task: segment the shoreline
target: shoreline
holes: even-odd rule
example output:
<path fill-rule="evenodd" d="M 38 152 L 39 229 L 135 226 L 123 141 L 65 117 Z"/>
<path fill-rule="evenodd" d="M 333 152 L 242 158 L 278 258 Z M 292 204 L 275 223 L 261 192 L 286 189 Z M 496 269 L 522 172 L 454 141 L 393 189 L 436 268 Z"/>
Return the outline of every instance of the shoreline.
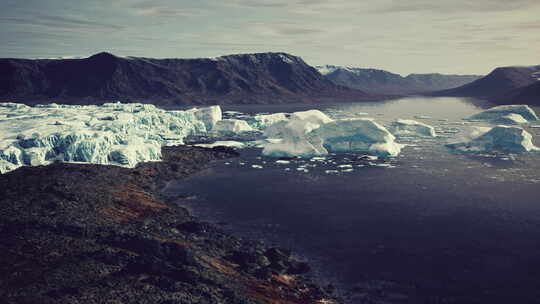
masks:
<path fill-rule="evenodd" d="M 112 301 L 124 303 L 341 303 L 332 293 L 333 287 L 321 288 L 303 275 L 310 271 L 310 266 L 293 258 L 289 250 L 281 248 L 268 248 L 259 242 L 242 240 L 222 231 L 215 225 L 200 221 L 176 203 L 174 198 L 165 198 L 161 191 L 168 181 L 184 178 L 202 170 L 212 161 L 239 156 L 234 150 L 221 147 L 210 149 L 183 146 L 163 147 L 163 161 L 142 163 L 133 169 L 111 166 L 57 163 L 42 167 L 24 167 L 0 176 L 2 186 L 0 193 L 0 231 L 3 235 L 0 248 L 6 257 L 0 263 L 0 298 L 7 303 L 100 303 Z"/>

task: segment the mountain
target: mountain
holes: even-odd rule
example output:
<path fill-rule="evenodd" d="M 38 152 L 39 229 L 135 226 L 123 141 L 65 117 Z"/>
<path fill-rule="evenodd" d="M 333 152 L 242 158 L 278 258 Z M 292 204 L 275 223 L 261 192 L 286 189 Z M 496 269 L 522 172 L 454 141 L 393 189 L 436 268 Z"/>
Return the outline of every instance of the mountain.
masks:
<path fill-rule="evenodd" d="M 335 85 L 298 57 L 283 53 L 266 53 L 231 55 L 208 59 L 159 59 L 132 57 L 119 57 L 109 53 L 99 53 L 88 58 L 80 59 L 49 59 L 39 60 L 17 59 L 0 59 L 0 98 L 11 101 L 33 104 L 53 101 L 72 104 L 91 104 L 114 100 L 151 102 L 158 105 L 220 103 L 270 103 L 308 101 L 325 98 L 349 98 L 360 99 L 373 98 L 369 94 Z"/>
<path fill-rule="evenodd" d="M 539 79 L 540 66 L 532 66 L 528 67 L 498 67 L 486 76 L 466 85 L 452 89 L 435 92 L 434 95 L 441 96 L 457 96 L 483 98 L 490 100 L 497 100 L 502 103 L 504 98 L 517 98 L 522 94 L 533 94 L 528 90 L 523 93 L 519 93 L 520 89 L 537 83 Z"/>
<path fill-rule="evenodd" d="M 324 76 L 337 84 L 351 88 L 358 89 L 371 93 L 378 94 L 413 94 L 440 90 L 457 87 L 480 78 L 482 76 L 474 75 L 454 75 L 432 74 L 411 74 L 406 77 L 402 77 L 401 75 L 382 70 L 325 65 L 316 67 Z"/>
<path fill-rule="evenodd" d="M 511 90 L 508 92 L 498 97 L 491 100 L 492 101 L 499 104 L 524 104 L 540 106 L 540 81 L 537 81 L 529 85 Z"/>

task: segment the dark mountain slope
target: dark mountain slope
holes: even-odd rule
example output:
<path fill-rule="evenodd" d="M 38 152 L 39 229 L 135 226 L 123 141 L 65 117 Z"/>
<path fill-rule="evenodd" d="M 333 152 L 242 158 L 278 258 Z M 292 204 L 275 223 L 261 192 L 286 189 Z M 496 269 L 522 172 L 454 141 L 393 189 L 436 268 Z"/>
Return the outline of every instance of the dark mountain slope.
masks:
<path fill-rule="evenodd" d="M 0 59 L 0 99 L 32 104 L 52 101 L 75 104 L 94 104 L 112 100 L 149 102 L 160 105 L 202 103 L 268 103 L 310 101 L 322 98 L 339 98 L 368 99 L 373 97 L 363 92 L 338 86 L 326 79 L 312 67 L 306 64 L 301 58 L 283 53 L 269 53 L 247 54 L 224 56 L 213 59 L 160 59 L 127 57 L 118 57 L 108 53 L 102 53 L 83 59 L 41 60 L 11 59 Z"/>
<path fill-rule="evenodd" d="M 375 94 L 414 94 L 451 88 L 460 86 L 473 81 L 481 77 L 477 75 L 454 75 L 432 74 L 413 74 L 403 77 L 401 75 L 382 70 L 345 67 L 328 65 L 324 66 L 318 66 L 317 69 L 333 82 L 339 85 L 361 90 Z"/>
<path fill-rule="evenodd" d="M 490 99 L 497 99 L 501 96 L 515 89 L 527 86 L 537 82 L 537 79 L 533 75 L 540 70 L 540 66 L 535 67 L 499 67 L 486 76 L 471 83 L 457 88 L 436 92 L 433 94 L 440 96 L 456 96 L 473 97 Z"/>
<path fill-rule="evenodd" d="M 504 94 L 497 98 L 494 98 L 490 101 L 500 104 L 526 104 L 540 106 L 540 80 L 534 83 L 527 86 L 514 89 Z"/>

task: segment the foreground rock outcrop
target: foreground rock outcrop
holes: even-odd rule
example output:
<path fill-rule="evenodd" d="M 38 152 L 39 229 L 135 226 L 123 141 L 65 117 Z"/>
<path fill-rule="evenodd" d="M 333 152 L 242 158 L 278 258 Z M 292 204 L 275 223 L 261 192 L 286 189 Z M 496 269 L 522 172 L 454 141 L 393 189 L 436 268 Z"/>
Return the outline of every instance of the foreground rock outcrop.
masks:
<path fill-rule="evenodd" d="M 194 147 L 163 147 L 163 162 L 140 163 L 136 168 L 58 163 L 43 167 L 25 167 L 0 176 L 0 250 L 2 254 L 0 261 L 0 302 L 5 303 L 334 303 L 328 292 L 299 275 L 309 271 L 308 265 L 293 258 L 288 250 L 277 248 L 266 248 L 260 243 L 243 241 L 223 233 L 213 225 L 199 221 L 172 200 L 165 200 L 158 191 L 167 180 L 182 178 L 200 170 L 210 161 L 235 156 L 235 152 L 224 148 L 205 149 Z"/>

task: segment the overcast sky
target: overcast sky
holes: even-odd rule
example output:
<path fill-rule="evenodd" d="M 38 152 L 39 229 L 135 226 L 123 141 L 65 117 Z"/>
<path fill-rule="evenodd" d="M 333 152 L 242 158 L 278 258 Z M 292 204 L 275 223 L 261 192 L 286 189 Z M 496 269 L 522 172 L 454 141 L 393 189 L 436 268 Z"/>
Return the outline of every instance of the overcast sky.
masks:
<path fill-rule="evenodd" d="M 311 65 L 330 64 L 383 69 L 402 74 L 434 72 L 468 74 L 486 74 L 496 66 L 540 64 L 540 0 L 280 0 L 38 0 L 0 0 L 0 57 L 43 58 L 75 56 L 86 56 L 102 51 L 108 51 L 118 55 L 179 58 L 212 57 L 229 54 L 275 51 L 287 52 L 301 57 Z"/>

